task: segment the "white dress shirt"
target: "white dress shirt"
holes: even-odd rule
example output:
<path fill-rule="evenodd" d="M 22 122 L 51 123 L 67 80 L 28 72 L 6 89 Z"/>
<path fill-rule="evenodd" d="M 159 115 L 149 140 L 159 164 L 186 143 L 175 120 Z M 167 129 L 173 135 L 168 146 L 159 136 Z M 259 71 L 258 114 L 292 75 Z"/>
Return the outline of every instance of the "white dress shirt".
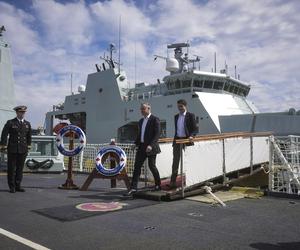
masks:
<path fill-rule="evenodd" d="M 151 116 L 151 112 L 147 117 L 144 117 L 141 130 L 141 143 L 144 143 L 144 135 L 146 126 L 150 116 Z"/>
<path fill-rule="evenodd" d="M 179 114 L 177 122 L 177 136 L 180 137 L 186 137 L 185 128 L 184 124 L 185 118 L 187 112 L 186 110 L 183 114 L 179 113 Z"/>
<path fill-rule="evenodd" d="M 20 122 L 19 123 L 23 124 L 24 123 L 24 119 L 20 119 L 18 118 L 16 119 Z"/>

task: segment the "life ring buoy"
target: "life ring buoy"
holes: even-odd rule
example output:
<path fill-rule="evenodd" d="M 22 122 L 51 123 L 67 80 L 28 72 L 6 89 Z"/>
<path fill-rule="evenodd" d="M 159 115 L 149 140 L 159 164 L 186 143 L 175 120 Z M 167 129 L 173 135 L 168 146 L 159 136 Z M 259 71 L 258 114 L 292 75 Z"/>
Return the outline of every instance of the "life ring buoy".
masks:
<path fill-rule="evenodd" d="M 113 145 L 102 147 L 99 151 L 96 158 L 96 170 L 105 176 L 109 176 L 109 177 L 118 175 L 123 169 L 126 165 L 127 159 L 125 152 L 120 147 Z M 114 156 L 114 158 L 118 158 L 116 160 L 117 163 L 115 167 L 111 169 L 107 168 L 103 165 L 102 160 L 106 159 L 108 155 L 109 154 L 115 155 Z"/>
<path fill-rule="evenodd" d="M 58 133 L 56 137 L 56 145 L 58 149 L 59 152 L 64 155 L 70 157 L 74 156 L 80 153 L 85 146 L 86 144 L 86 138 L 85 134 L 82 129 L 74 125 L 69 125 L 64 127 L 58 132 Z M 64 135 L 69 132 L 73 132 L 77 135 L 79 139 L 79 143 L 77 147 L 72 150 L 68 150 L 64 148 L 63 139 Z"/>

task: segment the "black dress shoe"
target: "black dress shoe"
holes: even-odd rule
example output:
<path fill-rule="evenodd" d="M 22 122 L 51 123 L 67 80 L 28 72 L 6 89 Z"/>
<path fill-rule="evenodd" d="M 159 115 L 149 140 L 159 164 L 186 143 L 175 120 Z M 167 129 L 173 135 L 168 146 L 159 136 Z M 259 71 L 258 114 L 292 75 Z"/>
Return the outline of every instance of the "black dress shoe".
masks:
<path fill-rule="evenodd" d="M 168 189 L 169 187 L 170 191 L 172 189 L 176 189 L 177 187 L 176 183 L 171 183 L 166 185 Z"/>
<path fill-rule="evenodd" d="M 12 193 L 16 193 L 16 192 L 15 188 L 10 188 L 9 192 Z"/>
<path fill-rule="evenodd" d="M 128 197 L 133 196 L 133 194 L 134 194 L 138 191 L 135 189 L 131 189 L 125 194 L 123 195 Z"/>
<path fill-rule="evenodd" d="M 25 189 L 21 188 L 16 188 L 16 191 L 19 192 L 25 192 Z"/>

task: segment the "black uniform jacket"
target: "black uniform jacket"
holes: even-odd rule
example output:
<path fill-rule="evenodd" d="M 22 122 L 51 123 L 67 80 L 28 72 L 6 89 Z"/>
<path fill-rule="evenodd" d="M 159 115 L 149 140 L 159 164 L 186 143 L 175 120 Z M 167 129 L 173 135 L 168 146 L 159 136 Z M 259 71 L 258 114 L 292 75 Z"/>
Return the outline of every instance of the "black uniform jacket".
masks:
<path fill-rule="evenodd" d="M 195 116 L 193 113 L 187 112 L 185 116 L 184 122 L 184 126 L 186 137 L 187 138 L 191 136 L 195 136 L 197 133 L 197 127 L 196 123 Z M 177 123 L 179 116 L 179 114 L 176 114 L 174 118 L 175 122 L 175 133 L 174 137 L 173 146 L 175 143 L 175 139 L 178 138 L 177 133 Z M 187 143 L 187 145 L 193 145 L 193 143 Z"/>
<path fill-rule="evenodd" d="M 1 138 L 1 142 L 0 144 L 8 147 L 8 153 L 18 153 L 23 154 L 28 152 L 28 148 L 31 144 L 31 126 L 29 122 L 25 120 L 24 119 L 22 125 L 17 118 L 15 118 L 11 120 L 8 120 L 4 127 L 2 131 Z M 9 140 L 7 145 L 7 138 L 9 134 Z"/>
<path fill-rule="evenodd" d="M 149 144 L 152 148 L 152 151 L 148 153 L 148 155 L 152 155 L 157 154 L 161 152 L 158 142 L 160 135 L 160 122 L 159 118 L 151 114 L 149 118 L 145 129 L 144 136 L 144 145 L 148 146 Z M 140 147 L 141 141 L 141 135 L 143 120 L 143 118 L 139 120 L 138 129 L 139 129 L 137 139 L 135 140 L 135 144 Z"/>

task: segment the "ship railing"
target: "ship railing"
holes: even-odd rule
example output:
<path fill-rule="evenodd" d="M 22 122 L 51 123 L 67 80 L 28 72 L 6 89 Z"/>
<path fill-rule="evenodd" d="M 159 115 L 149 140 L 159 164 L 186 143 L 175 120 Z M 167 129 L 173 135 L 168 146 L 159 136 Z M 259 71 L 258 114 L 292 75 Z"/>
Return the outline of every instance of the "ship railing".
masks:
<path fill-rule="evenodd" d="M 106 143 L 102 144 L 87 144 L 80 154 L 77 155 L 73 157 L 73 170 L 79 172 L 84 173 L 88 173 L 92 172 L 95 167 L 95 160 L 100 149 L 101 148 L 109 145 L 109 143 Z M 116 145 L 120 147 L 125 151 L 127 158 L 126 170 L 130 178 L 132 176 L 135 159 L 136 150 L 132 148 L 133 144 L 125 143 L 116 143 Z M 145 169 L 146 165 L 142 170 L 141 174 L 141 178 L 145 178 L 145 172 L 147 172 Z M 68 166 L 67 164 L 68 158 L 66 157 L 64 158 L 65 164 L 63 165 Z"/>
<path fill-rule="evenodd" d="M 269 164 L 270 162 L 269 186 L 269 190 L 276 193 L 281 194 L 285 194 L 300 195 L 300 136 L 290 135 L 291 136 L 279 137 L 270 137 L 270 157 Z"/>
<path fill-rule="evenodd" d="M 243 175 L 247 169 L 247 175 L 251 175 L 261 170 L 261 164 L 267 165 L 269 158 L 269 139 L 270 133 L 254 133 L 236 132 L 234 133 L 214 134 L 197 136 L 194 140 L 194 147 L 186 147 L 182 152 L 182 161 L 178 176 L 182 181 L 182 194 L 184 197 L 184 191 L 194 187 L 211 179 L 217 178 L 221 178 L 224 185 L 236 175 L 232 174 L 243 169 Z M 74 170 L 79 172 L 90 173 L 95 167 L 95 160 L 98 152 L 101 147 L 108 145 L 108 143 L 104 144 L 87 144 L 82 153 L 74 158 Z M 160 140 L 161 153 L 157 155 L 156 164 L 159 170 L 162 179 L 167 179 L 171 176 L 172 170 L 172 148 L 173 138 L 165 138 Z M 132 177 L 136 151 L 131 148 L 133 144 L 125 143 L 116 143 L 127 153 L 127 164 L 126 169 L 129 176 Z M 145 180 L 145 185 L 154 178 L 148 168 L 146 160 L 142 170 L 141 179 Z M 176 143 L 183 144 L 188 141 L 176 140 Z"/>

